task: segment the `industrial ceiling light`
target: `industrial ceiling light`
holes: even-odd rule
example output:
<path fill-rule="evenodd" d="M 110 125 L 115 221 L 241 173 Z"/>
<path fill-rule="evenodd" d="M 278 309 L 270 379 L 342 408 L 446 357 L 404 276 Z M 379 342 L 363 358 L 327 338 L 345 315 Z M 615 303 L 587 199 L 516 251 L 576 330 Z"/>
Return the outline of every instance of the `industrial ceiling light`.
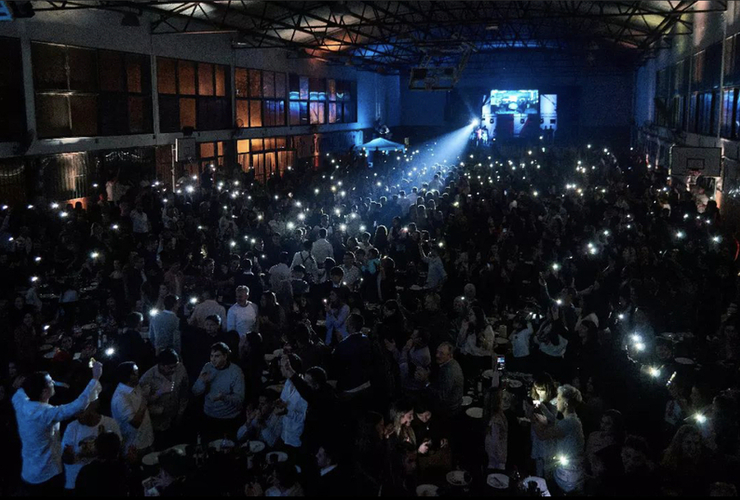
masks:
<path fill-rule="evenodd" d="M 140 23 L 139 18 L 135 13 L 129 12 L 125 13 L 121 21 L 121 26 L 130 27 L 140 27 Z"/>

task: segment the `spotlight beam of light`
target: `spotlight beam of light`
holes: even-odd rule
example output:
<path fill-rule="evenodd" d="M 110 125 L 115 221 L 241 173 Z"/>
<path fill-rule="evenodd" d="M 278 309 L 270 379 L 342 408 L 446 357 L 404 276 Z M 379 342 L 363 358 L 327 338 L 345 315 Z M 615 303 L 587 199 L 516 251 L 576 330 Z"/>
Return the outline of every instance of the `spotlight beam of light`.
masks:
<path fill-rule="evenodd" d="M 443 160 L 447 160 L 446 166 L 452 166 L 458 156 L 462 155 L 468 145 L 470 136 L 477 126 L 480 121 L 479 119 L 474 123 L 470 123 L 466 126 L 426 142 L 417 147 L 421 152 L 414 157 L 414 164 L 418 166 L 425 165 L 430 168 L 436 163 L 443 164 Z"/>

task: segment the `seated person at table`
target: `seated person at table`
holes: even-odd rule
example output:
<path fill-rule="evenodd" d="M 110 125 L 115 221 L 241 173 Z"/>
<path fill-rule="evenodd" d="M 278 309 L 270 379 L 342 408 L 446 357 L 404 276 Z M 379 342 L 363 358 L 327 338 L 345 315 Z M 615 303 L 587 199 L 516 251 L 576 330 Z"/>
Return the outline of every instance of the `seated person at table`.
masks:
<path fill-rule="evenodd" d="M 106 431 L 99 435 L 95 441 L 96 459 L 82 468 L 77 477 L 75 490 L 78 496 L 87 497 L 128 497 L 130 472 L 121 456 L 121 440 L 117 434 L 111 431 Z"/>
<path fill-rule="evenodd" d="M 205 395 L 204 408 L 204 421 L 205 433 L 208 439 L 216 439 L 225 435 L 234 436 L 240 424 L 240 419 L 245 397 L 244 377 L 241 368 L 229 361 L 230 349 L 225 343 L 216 343 L 211 346 L 210 362 L 205 364 L 198 378 L 193 387 L 193 393 L 197 396 Z"/>
<path fill-rule="evenodd" d="M 120 438 L 120 429 L 115 420 L 110 417 L 101 415 L 98 411 L 99 401 L 95 400 L 76 419 L 67 426 L 62 439 L 62 447 L 63 451 L 62 458 L 65 470 L 65 489 L 69 492 L 75 489 L 75 484 L 80 470 L 94 459 L 96 452 L 94 444 L 96 438 L 104 432 L 109 431 L 114 433 Z"/>

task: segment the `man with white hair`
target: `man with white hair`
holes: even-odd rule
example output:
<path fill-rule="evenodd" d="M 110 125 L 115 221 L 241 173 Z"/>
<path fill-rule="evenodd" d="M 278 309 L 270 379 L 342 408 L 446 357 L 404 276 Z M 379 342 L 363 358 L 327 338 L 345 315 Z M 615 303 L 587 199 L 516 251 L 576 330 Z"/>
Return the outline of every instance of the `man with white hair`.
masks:
<path fill-rule="evenodd" d="M 230 307 L 227 313 L 227 331 L 237 331 L 241 339 L 245 338 L 247 334 L 256 331 L 258 315 L 258 306 L 249 300 L 249 288 L 243 285 L 236 288 L 236 303 Z"/>

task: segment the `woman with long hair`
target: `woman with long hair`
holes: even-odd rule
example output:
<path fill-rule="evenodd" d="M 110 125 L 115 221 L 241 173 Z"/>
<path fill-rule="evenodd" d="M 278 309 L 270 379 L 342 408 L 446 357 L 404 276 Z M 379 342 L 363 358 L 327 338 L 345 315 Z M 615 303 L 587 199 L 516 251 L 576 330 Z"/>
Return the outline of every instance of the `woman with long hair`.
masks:
<path fill-rule="evenodd" d="M 388 251 L 388 231 L 385 225 L 379 225 L 376 230 L 372 243 L 373 247 L 377 249 L 380 255 L 386 255 Z"/>
<path fill-rule="evenodd" d="M 587 464 L 590 471 L 593 471 L 596 454 L 605 448 L 612 446 L 621 447 L 625 437 L 624 420 L 622 413 L 615 409 L 611 409 L 604 412 L 601 418 L 600 429 L 589 434 L 586 445 L 586 452 Z"/>
<path fill-rule="evenodd" d="M 703 446 L 701 431 L 696 426 L 687 424 L 680 427 L 674 436 L 670 444 L 664 453 L 660 466 L 660 474 L 663 486 L 662 491 L 664 495 L 695 496 L 705 495 L 711 480 L 712 465 L 709 451 Z"/>
<path fill-rule="evenodd" d="M 490 367 L 494 344 L 494 332 L 487 320 L 483 311 L 479 306 L 472 306 L 469 311 L 467 318 L 463 321 L 457 337 L 457 346 L 461 354 L 460 361 L 467 380 L 473 380 L 485 369 Z"/>
<path fill-rule="evenodd" d="M 534 378 L 534 382 L 530 394 L 533 404 L 524 406 L 527 418 L 534 422 L 534 413 L 549 415 L 556 413 L 557 388 L 551 376 L 547 373 L 541 373 Z M 531 430 L 531 457 L 535 462 L 535 469 L 537 476 L 544 477 L 547 471 L 551 469 L 552 464 L 546 460 L 551 460 L 553 453 L 553 445 L 551 441 L 540 439 L 533 427 Z M 550 423 L 554 423 L 553 419 Z"/>

